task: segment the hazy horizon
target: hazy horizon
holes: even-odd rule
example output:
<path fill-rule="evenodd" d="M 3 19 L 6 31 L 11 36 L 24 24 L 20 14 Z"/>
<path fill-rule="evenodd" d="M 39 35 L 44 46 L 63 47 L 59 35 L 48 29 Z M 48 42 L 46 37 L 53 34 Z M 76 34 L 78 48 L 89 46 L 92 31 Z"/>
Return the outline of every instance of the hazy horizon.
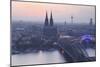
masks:
<path fill-rule="evenodd" d="M 74 17 L 73 21 L 75 22 L 73 23 L 84 23 L 82 22 L 86 23 L 90 21 L 90 18 L 93 18 L 93 22 L 95 23 L 95 7 L 93 6 L 86 6 L 72 5 L 56 4 L 41 3 L 25 2 L 12 1 L 12 20 L 15 21 L 21 21 L 19 20 L 24 21 L 29 21 L 34 23 L 35 22 L 41 22 L 43 23 L 45 19 L 46 11 L 48 14 L 48 19 L 50 19 L 50 14 L 52 11 L 54 21 L 55 23 L 64 22 L 66 21 L 66 23 L 69 22 L 67 23 L 71 22 L 71 18 L 69 17 L 73 16 Z"/>

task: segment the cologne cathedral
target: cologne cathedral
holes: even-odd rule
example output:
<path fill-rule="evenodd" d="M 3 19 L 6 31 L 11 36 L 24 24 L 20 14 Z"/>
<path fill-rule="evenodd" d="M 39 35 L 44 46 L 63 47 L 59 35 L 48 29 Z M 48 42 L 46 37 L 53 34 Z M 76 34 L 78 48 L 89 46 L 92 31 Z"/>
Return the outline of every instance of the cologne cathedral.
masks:
<path fill-rule="evenodd" d="M 48 15 L 46 11 L 46 15 L 43 29 L 43 39 L 51 41 L 56 42 L 58 38 L 57 29 L 57 28 L 54 24 L 52 13 L 51 11 L 50 19 L 48 19 Z"/>

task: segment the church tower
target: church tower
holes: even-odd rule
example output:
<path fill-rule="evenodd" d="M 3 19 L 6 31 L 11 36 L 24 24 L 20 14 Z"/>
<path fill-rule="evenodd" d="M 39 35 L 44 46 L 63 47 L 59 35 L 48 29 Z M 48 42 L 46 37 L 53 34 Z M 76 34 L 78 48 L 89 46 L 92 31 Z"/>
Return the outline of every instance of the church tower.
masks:
<path fill-rule="evenodd" d="M 48 16 L 46 11 L 46 16 L 44 25 L 43 30 L 43 38 L 44 40 L 48 40 L 52 42 L 56 42 L 58 37 L 57 32 L 57 27 L 55 26 L 54 25 L 52 13 L 51 11 L 49 22 L 48 20 Z"/>
<path fill-rule="evenodd" d="M 46 26 L 50 25 L 48 23 L 48 15 L 46 11 L 45 23 L 44 25 Z"/>
<path fill-rule="evenodd" d="M 94 19 L 90 18 L 90 23 L 88 24 L 93 25 L 93 20 Z"/>
<path fill-rule="evenodd" d="M 52 13 L 51 11 L 50 22 L 50 26 L 53 26 L 53 20 Z"/>

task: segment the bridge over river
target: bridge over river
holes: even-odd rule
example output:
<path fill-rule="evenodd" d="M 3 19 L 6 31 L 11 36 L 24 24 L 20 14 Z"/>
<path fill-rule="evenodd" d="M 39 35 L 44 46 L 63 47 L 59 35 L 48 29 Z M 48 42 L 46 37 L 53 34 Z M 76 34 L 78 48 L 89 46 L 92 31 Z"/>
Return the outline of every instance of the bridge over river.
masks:
<path fill-rule="evenodd" d="M 40 45 L 41 49 L 35 52 L 25 53 L 18 54 L 12 55 L 12 66 L 17 65 L 23 65 L 38 64 L 45 64 L 60 63 L 67 63 L 78 62 L 82 62 L 95 61 L 96 59 L 96 54 L 95 49 L 96 48 L 90 47 L 94 45 L 95 47 L 95 44 L 85 44 L 80 42 L 79 39 L 71 39 L 71 41 L 68 37 L 67 41 L 65 38 L 64 40 L 60 39 L 60 42 L 58 39 L 58 42 L 54 42 L 51 47 L 53 47 L 47 50 L 46 47 L 47 45 L 48 47 L 48 43 L 50 44 L 50 42 L 45 42 L 44 42 L 45 44 L 41 46 Z"/>

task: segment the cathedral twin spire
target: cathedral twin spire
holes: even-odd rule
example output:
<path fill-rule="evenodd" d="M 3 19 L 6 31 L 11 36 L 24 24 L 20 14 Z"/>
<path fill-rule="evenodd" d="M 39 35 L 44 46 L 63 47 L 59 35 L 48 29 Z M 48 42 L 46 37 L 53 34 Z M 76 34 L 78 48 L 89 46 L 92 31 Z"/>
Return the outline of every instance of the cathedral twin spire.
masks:
<path fill-rule="evenodd" d="M 46 11 L 46 13 L 45 24 L 45 26 L 50 26 L 48 25 L 53 26 L 53 20 L 52 13 L 51 11 L 50 21 L 50 25 L 48 19 L 48 15 Z"/>
<path fill-rule="evenodd" d="M 45 26 L 48 26 L 48 15 L 46 11 L 46 13 L 45 24 Z"/>

